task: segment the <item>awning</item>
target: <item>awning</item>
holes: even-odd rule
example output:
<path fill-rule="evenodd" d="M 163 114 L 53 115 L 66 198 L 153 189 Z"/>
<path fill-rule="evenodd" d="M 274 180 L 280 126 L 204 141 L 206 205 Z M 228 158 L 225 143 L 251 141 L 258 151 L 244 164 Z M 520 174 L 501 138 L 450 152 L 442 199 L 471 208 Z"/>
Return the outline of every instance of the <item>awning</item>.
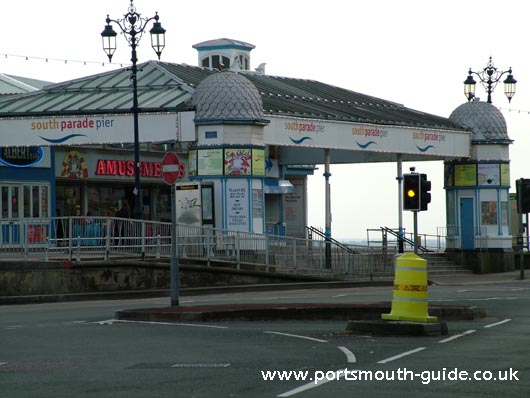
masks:
<path fill-rule="evenodd" d="M 265 181 L 264 192 L 267 194 L 283 194 L 290 193 L 294 192 L 294 186 L 287 180 L 278 180 L 266 179 Z"/>

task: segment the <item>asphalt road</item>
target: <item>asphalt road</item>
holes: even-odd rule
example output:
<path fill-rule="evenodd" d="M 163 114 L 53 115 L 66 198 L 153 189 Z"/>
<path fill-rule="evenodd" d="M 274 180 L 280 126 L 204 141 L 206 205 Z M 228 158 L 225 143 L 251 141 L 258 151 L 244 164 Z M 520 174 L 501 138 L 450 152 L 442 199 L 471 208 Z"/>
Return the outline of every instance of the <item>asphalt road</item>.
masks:
<path fill-rule="evenodd" d="M 450 335 L 441 337 L 380 337 L 347 335 L 344 321 L 289 321 L 156 324 L 118 321 L 112 319 L 116 310 L 130 308 L 168 306 L 169 299 L 81 302 L 0 307 L 0 393 L 5 398 L 40 397 L 128 397 L 298 397 L 426 397 L 530 397 L 530 284 L 525 281 L 511 283 L 429 287 L 430 302 L 482 306 L 489 316 L 481 320 L 449 322 Z M 187 297 L 181 298 L 181 305 L 262 302 L 360 302 L 387 301 L 391 299 L 391 287 L 366 287 L 354 289 L 280 291 Z"/>

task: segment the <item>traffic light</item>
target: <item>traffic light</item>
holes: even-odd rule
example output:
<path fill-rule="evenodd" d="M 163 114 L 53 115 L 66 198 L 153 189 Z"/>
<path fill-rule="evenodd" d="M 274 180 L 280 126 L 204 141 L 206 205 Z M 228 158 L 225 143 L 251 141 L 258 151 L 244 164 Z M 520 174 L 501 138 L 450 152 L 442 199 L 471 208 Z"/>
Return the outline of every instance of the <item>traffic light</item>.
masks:
<path fill-rule="evenodd" d="M 427 180 L 427 175 L 425 174 L 420 174 L 420 192 L 421 190 L 420 199 L 420 211 L 426 211 L 428 207 L 428 205 L 431 201 L 431 196 L 430 192 L 431 188 L 431 182 Z"/>
<path fill-rule="evenodd" d="M 518 213 L 521 214 L 530 213 L 530 179 L 521 178 L 516 181 L 517 195 L 521 197 L 520 201 L 522 209 L 520 209 L 519 200 L 517 201 L 518 207 L 517 205 Z"/>
<path fill-rule="evenodd" d="M 403 210 L 420 211 L 420 174 L 403 174 Z"/>

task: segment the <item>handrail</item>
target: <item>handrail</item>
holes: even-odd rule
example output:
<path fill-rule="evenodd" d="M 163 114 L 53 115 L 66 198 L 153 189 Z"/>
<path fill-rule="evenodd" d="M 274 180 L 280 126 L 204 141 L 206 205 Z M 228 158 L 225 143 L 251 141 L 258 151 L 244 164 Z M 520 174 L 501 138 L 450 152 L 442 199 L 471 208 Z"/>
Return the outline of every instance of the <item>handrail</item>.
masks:
<path fill-rule="evenodd" d="M 387 254 L 361 246 L 352 247 L 332 239 L 324 240 L 260 234 L 212 228 L 207 226 L 190 226 L 177 224 L 177 256 L 185 261 L 198 261 L 207 265 L 229 264 L 239 270 L 242 264 L 270 272 L 302 273 L 316 275 L 371 278 L 375 275 L 392 275 L 393 265 Z M 18 258 L 28 261 L 46 261 L 64 262 L 65 266 L 84 261 L 127 259 L 135 258 L 145 260 L 171 257 L 172 238 L 171 223 L 110 217 L 64 217 L 7 219 L 0 220 L 0 251 L 3 260 L 14 261 Z M 325 237 L 322 232 L 312 227 L 310 234 Z M 331 268 L 327 267 L 326 261 L 331 253 Z"/>
<path fill-rule="evenodd" d="M 390 228 L 386 227 L 380 227 L 380 229 L 384 232 L 389 233 L 395 237 L 399 240 L 400 239 L 412 246 L 414 247 L 415 246 L 415 242 L 411 239 L 407 238 L 406 236 L 402 236 L 400 237 L 398 232 Z M 416 248 L 424 253 L 428 252 L 432 252 L 433 251 L 421 245 L 418 245 Z"/>
<path fill-rule="evenodd" d="M 313 233 L 317 235 L 325 240 L 330 242 L 334 244 L 336 246 L 346 251 L 350 254 L 354 254 L 357 252 L 351 248 L 334 239 L 335 238 L 327 238 L 325 234 L 326 233 L 324 233 L 318 229 L 312 226 L 307 226 L 306 229 L 311 233 Z"/>

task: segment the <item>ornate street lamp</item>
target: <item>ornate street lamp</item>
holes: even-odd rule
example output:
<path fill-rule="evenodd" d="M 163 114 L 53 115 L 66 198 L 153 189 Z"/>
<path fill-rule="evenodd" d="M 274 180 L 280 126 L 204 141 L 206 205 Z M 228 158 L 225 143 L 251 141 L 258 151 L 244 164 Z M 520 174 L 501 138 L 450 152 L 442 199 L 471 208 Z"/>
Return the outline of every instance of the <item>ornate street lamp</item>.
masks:
<path fill-rule="evenodd" d="M 492 103 L 491 96 L 493 91 L 503 75 L 508 74 L 508 75 L 504 81 L 504 92 L 510 102 L 513 96 L 515 95 L 516 81 L 513 76 L 511 66 L 508 71 L 499 71 L 493 64 L 491 56 L 487 65 L 481 72 L 475 72 L 469 69 L 468 75 L 464 83 L 464 93 L 469 102 L 475 97 L 475 88 L 476 82 L 472 75 L 476 75 L 485 89 L 488 95 L 487 103 Z"/>
<path fill-rule="evenodd" d="M 133 89 L 133 102 L 132 109 L 134 121 L 134 152 L 135 174 L 135 187 L 133 192 L 135 196 L 135 202 L 133 212 L 133 218 L 141 218 L 142 212 L 141 205 L 139 144 L 139 126 L 138 119 L 139 113 L 137 83 L 137 54 L 136 49 L 141 38 L 149 21 L 154 20 L 153 26 L 150 31 L 151 37 L 151 44 L 159 59 L 165 46 L 165 30 L 159 21 L 158 12 L 154 17 L 148 18 L 142 18 L 133 4 L 134 0 L 130 0 L 130 5 L 123 19 L 112 20 L 107 14 L 105 30 L 101 33 L 103 48 L 108 57 L 110 63 L 116 48 L 116 38 L 117 34 L 110 23 L 115 23 L 121 30 L 131 48 L 132 52 L 131 59 L 132 63 L 131 72 L 131 77 Z"/>

